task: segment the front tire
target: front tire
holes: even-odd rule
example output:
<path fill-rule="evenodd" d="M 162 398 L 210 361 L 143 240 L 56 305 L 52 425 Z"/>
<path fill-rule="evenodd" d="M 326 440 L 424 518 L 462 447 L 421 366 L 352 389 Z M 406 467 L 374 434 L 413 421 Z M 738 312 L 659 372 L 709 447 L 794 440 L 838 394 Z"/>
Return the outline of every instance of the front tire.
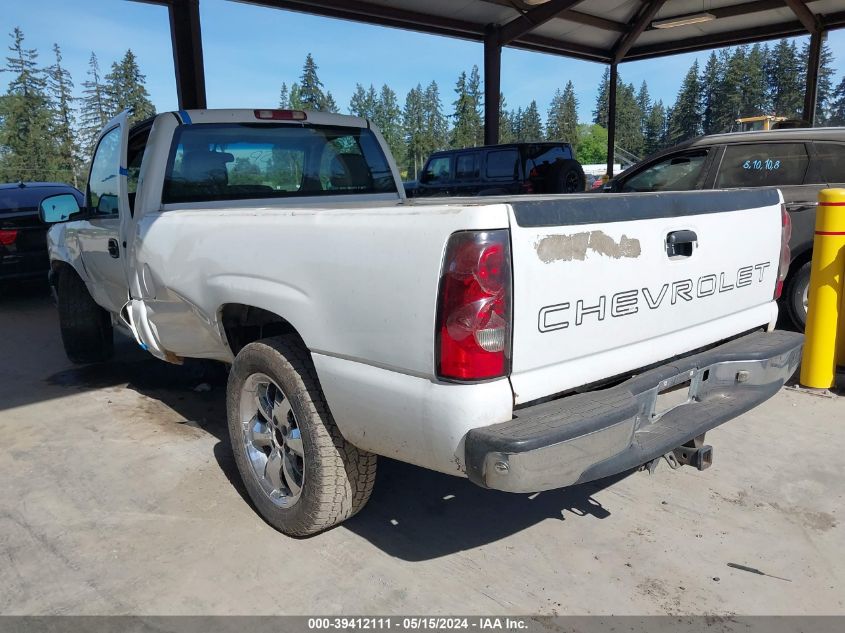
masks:
<path fill-rule="evenodd" d="M 59 274 L 57 286 L 57 302 L 62 342 L 68 359 L 77 364 L 85 364 L 106 361 L 113 356 L 113 330 L 109 314 L 94 301 L 82 279 L 72 269 L 64 269 Z"/>
<path fill-rule="evenodd" d="M 803 332 L 806 326 L 807 314 L 807 306 L 811 266 L 811 262 L 807 261 L 789 277 L 784 292 L 784 297 L 787 313 L 793 325 L 799 332 Z"/>
<path fill-rule="evenodd" d="M 358 449 L 343 438 L 328 408 L 309 354 L 296 337 L 287 335 L 263 340 L 248 344 L 238 353 L 230 372 L 227 388 L 228 425 L 235 459 L 240 475 L 251 500 L 262 517 L 274 528 L 290 536 L 308 536 L 333 527 L 358 512 L 368 501 L 375 481 L 376 455 Z"/>

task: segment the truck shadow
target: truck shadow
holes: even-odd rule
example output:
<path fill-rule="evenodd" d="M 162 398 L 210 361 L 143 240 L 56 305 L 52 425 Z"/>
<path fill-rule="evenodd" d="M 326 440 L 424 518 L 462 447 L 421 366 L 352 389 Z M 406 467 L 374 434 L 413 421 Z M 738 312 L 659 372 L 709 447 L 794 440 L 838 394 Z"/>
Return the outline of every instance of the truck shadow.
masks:
<path fill-rule="evenodd" d="M 337 529 L 348 530 L 390 555 L 408 561 L 429 560 L 497 541 L 548 519 L 560 521 L 605 519 L 611 512 L 594 498 L 595 493 L 615 483 L 620 477 L 566 489 L 531 495 L 517 495 L 481 489 L 465 479 L 434 472 L 381 457 L 376 486 L 370 502 L 361 513 Z M 89 391 L 113 388 L 126 388 L 159 402 L 178 414 L 168 425 L 185 424 L 202 430 L 217 439 L 213 452 L 219 467 L 247 504 L 251 505 L 236 467 L 229 442 L 225 408 L 226 368 L 216 362 L 189 360 L 182 366 L 171 365 L 152 358 L 131 341 L 121 337 L 116 339 L 115 359 L 110 362 L 69 368 L 63 359 L 53 364 L 54 370 L 41 380 L 49 386 L 50 397 L 61 397 L 69 391 Z M 32 401 L 41 390 L 15 395 L 21 402 Z M 47 300 L 39 296 L 32 306 L 37 312 Z M 58 338 L 53 323 L 44 339 Z"/>
<path fill-rule="evenodd" d="M 365 539 L 389 555 L 408 561 L 424 561 L 467 550 L 503 539 L 548 519 L 560 521 L 606 519 L 611 512 L 594 498 L 594 494 L 622 479 L 625 475 L 583 485 L 531 495 L 507 493 L 483 489 L 464 479 L 431 471 L 388 459 L 380 459 L 376 485 L 371 501 L 362 512 L 341 526 Z"/>
<path fill-rule="evenodd" d="M 380 458 L 376 485 L 372 498 L 361 513 L 338 528 L 351 531 L 391 556 L 408 561 L 424 561 L 467 550 L 500 540 L 548 519 L 561 521 L 605 519 L 611 512 L 594 498 L 595 493 L 619 481 L 624 475 L 575 487 L 532 495 L 506 493 L 479 488 L 465 479 L 431 471 L 386 458 Z M 218 439 L 212 451 L 220 469 L 247 504 L 252 506 L 235 465 L 229 440 L 225 409 L 226 367 L 214 362 L 188 361 L 182 366 L 170 365 L 147 356 L 128 342 L 119 346 L 114 360 L 107 363 L 69 368 L 46 377 L 47 384 L 66 389 L 91 390 L 122 385 L 146 397 L 159 401 L 178 414 L 185 424 L 201 429 Z"/>

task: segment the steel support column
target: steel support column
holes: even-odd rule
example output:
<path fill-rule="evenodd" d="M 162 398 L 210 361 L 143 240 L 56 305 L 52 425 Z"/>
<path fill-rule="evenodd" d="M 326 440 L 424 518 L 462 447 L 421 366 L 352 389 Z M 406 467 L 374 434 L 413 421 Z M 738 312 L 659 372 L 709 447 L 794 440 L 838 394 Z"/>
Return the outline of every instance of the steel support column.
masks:
<path fill-rule="evenodd" d="M 502 48 L 499 42 L 498 27 L 490 26 L 487 30 L 484 41 L 484 84 L 485 88 L 484 105 L 484 145 L 496 145 L 499 141 L 499 120 L 501 85 L 501 52 Z"/>
<path fill-rule="evenodd" d="M 168 5 L 178 102 L 180 109 L 203 109 L 207 107 L 199 8 L 199 0 L 170 0 Z"/>
<path fill-rule="evenodd" d="M 802 118 L 809 123 L 811 127 L 815 125 L 819 71 L 822 45 L 824 36 L 822 30 L 817 30 L 811 34 L 809 52 L 807 64 L 806 86 Z"/>
<path fill-rule="evenodd" d="M 618 79 L 618 67 L 616 63 L 612 63 L 610 67 L 608 93 L 608 128 L 607 126 L 608 138 L 607 173 L 609 177 L 613 177 L 614 157 L 615 149 L 616 123 L 617 87 Z"/>

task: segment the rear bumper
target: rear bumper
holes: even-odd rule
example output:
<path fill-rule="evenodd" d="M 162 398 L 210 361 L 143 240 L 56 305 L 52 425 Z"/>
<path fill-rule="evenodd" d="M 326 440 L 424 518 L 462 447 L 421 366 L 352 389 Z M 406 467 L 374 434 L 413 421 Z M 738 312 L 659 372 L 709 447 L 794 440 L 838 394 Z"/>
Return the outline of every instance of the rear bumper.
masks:
<path fill-rule="evenodd" d="M 626 471 L 667 453 L 711 429 L 749 410 L 773 396 L 794 373 L 799 363 L 803 335 L 791 332 L 754 333 L 731 341 L 713 349 L 647 371 L 615 387 L 570 396 L 515 411 L 514 420 L 470 430 L 465 437 L 466 471 L 471 481 L 483 487 L 512 492 L 535 492 L 591 481 Z M 663 411 L 656 410 L 658 393 L 689 381 L 689 397 L 686 402 Z"/>
<path fill-rule="evenodd" d="M 10 252 L 0 253 L 0 280 L 11 280 L 41 278 L 46 279 L 49 268 L 49 258 L 46 249 L 43 251 L 21 252 Z"/>

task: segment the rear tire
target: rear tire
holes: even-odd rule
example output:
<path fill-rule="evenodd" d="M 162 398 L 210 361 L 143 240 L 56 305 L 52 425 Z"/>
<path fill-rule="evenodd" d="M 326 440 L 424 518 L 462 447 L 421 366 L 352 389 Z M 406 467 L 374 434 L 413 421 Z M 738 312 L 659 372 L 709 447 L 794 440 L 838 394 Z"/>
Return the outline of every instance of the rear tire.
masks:
<path fill-rule="evenodd" d="M 788 278 L 784 291 L 784 300 L 787 313 L 792 324 L 799 332 L 803 332 L 806 326 L 807 314 L 806 300 L 808 296 L 811 265 L 811 261 L 806 262 L 792 274 Z"/>
<path fill-rule="evenodd" d="M 555 193 L 583 193 L 586 189 L 586 179 L 581 165 L 575 160 L 571 159 L 567 159 L 562 162 L 557 170 L 557 175 L 555 179 Z"/>
<path fill-rule="evenodd" d="M 231 368 L 227 388 L 227 408 L 229 432 L 236 464 L 248 494 L 258 512 L 272 527 L 290 536 L 308 536 L 335 526 L 360 511 L 368 501 L 375 483 L 376 455 L 360 450 L 345 440 L 333 419 L 321 389 L 310 355 L 295 335 L 285 335 L 250 343 L 239 352 Z"/>
<path fill-rule="evenodd" d="M 113 331 L 109 314 L 94 301 L 81 278 L 73 270 L 65 269 L 59 275 L 57 287 L 57 301 L 62 342 L 68 359 L 77 364 L 85 364 L 106 361 L 113 356 Z"/>

